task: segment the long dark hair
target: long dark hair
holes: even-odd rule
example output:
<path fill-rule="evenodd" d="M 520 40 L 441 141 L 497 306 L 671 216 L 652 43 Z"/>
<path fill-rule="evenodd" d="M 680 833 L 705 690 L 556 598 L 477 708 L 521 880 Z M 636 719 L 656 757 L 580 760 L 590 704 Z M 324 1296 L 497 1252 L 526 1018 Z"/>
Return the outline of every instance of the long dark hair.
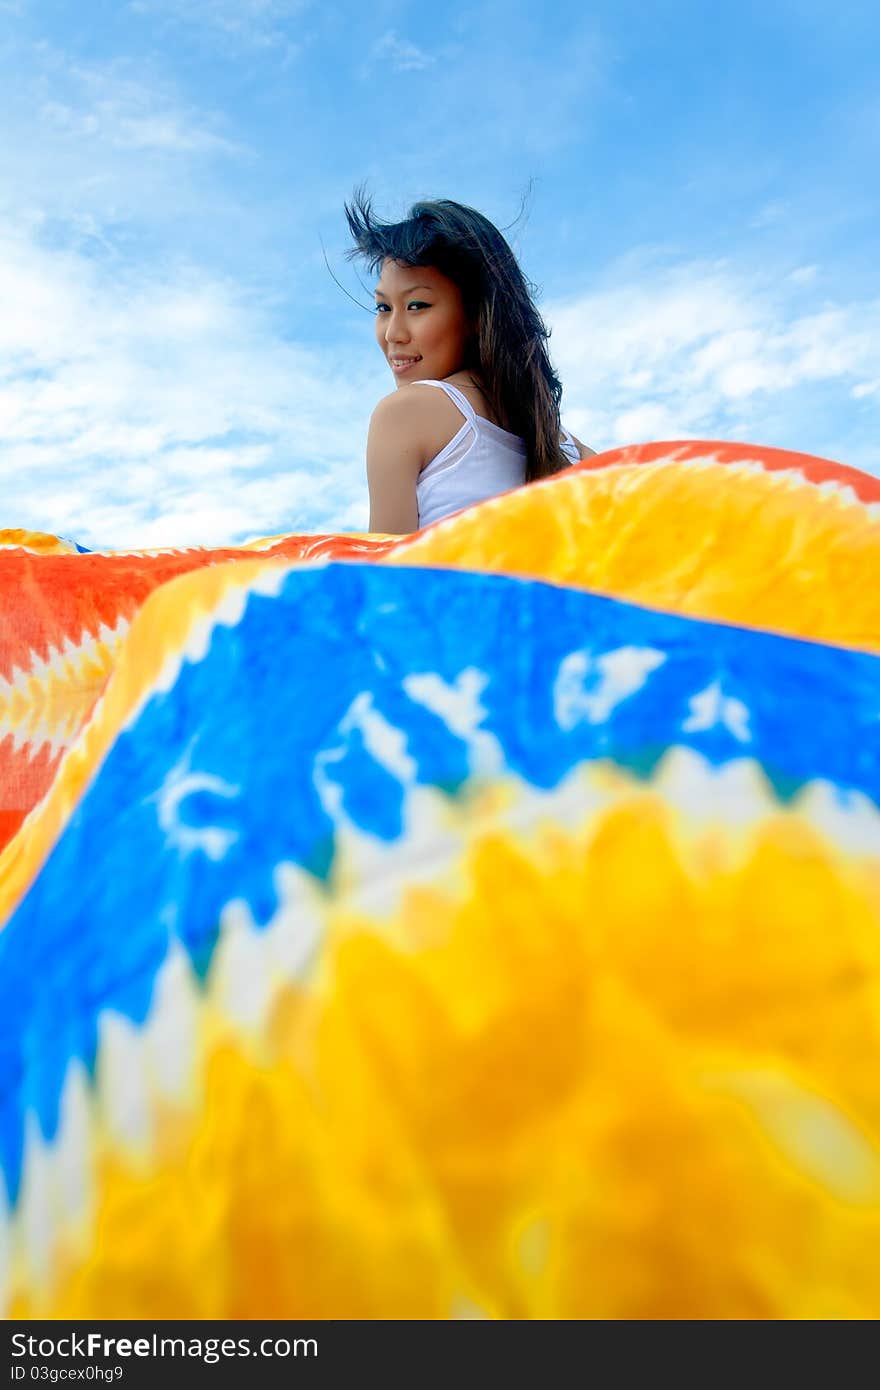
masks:
<path fill-rule="evenodd" d="M 527 446 L 527 482 L 562 470 L 570 463 L 560 448 L 560 406 L 562 387 L 545 348 L 549 333 L 534 303 L 530 288 L 507 241 L 492 223 L 476 210 L 448 199 L 414 203 L 405 221 L 386 223 L 373 216 L 372 203 L 363 188 L 358 188 L 344 209 L 355 244 L 347 257 L 363 257 L 373 273 L 387 260 L 413 266 L 432 266 L 453 281 L 461 291 L 465 312 L 477 328 L 464 364 L 477 374 L 487 401 L 502 427 L 520 436 Z"/>

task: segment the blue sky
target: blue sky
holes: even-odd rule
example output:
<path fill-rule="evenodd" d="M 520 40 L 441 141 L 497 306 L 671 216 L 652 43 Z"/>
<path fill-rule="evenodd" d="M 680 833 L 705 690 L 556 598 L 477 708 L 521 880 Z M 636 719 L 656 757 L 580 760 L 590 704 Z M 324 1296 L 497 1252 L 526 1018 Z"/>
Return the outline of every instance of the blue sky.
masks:
<path fill-rule="evenodd" d="M 367 304 L 346 252 L 342 201 L 365 179 L 381 213 L 400 217 L 417 197 L 446 196 L 475 205 L 509 231 L 552 331 L 551 350 L 563 379 L 565 423 L 594 447 L 685 437 L 737 439 L 818 453 L 880 474 L 880 179 L 880 21 L 874 0 L 769 0 L 715 5 L 694 0 L 443 4 L 325 4 L 289 0 L 0 0 L 0 467 L 1 525 L 24 525 L 107 546 L 222 542 L 278 532 L 365 528 L 364 443 L 371 408 L 393 385 L 373 343 L 371 315 L 347 299 L 324 268 L 322 241 L 337 278 Z"/>

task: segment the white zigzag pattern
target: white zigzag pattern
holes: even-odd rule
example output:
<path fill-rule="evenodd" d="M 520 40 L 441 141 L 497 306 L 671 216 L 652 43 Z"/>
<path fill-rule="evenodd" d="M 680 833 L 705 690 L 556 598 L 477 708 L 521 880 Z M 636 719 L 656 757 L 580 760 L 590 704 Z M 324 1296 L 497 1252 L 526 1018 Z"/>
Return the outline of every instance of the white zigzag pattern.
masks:
<path fill-rule="evenodd" d="M 0 713 L 0 741 L 11 733 L 15 750 L 28 746 L 31 759 L 35 759 L 47 744 L 53 757 L 68 747 L 78 732 L 78 728 L 50 723 L 44 715 L 37 716 L 33 685 L 47 690 L 52 677 L 75 684 L 82 675 L 88 663 L 106 664 L 106 656 L 112 653 L 128 630 L 130 621 L 121 616 L 113 627 L 102 623 L 96 635 L 84 631 L 77 642 L 65 637 L 59 646 L 51 646 L 45 658 L 32 656 L 31 666 L 13 666 L 10 678 L 0 678 L 0 711 L 10 706 L 17 696 L 26 701 L 29 707 L 29 717 L 13 722 L 7 714 Z"/>

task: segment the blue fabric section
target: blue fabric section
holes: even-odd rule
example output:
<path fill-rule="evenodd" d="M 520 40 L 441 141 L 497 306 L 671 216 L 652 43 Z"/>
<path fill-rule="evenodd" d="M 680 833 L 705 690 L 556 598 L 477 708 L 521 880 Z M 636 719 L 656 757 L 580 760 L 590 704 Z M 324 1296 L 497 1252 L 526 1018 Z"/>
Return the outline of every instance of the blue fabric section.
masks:
<path fill-rule="evenodd" d="M 880 801 L 880 658 L 654 612 L 579 592 L 495 576 L 350 565 L 291 571 L 276 599 L 253 594 L 237 627 L 217 627 L 204 660 L 183 666 L 173 689 L 150 699 L 134 725 L 118 738 L 33 888 L 0 936 L 0 1158 L 11 1197 L 19 1187 L 24 1114 L 33 1109 L 47 1138 L 56 1131 L 60 1090 L 70 1057 L 94 1063 L 99 1013 L 108 1006 L 140 1024 L 148 1011 L 154 979 L 173 936 L 181 941 L 200 974 L 209 967 L 222 907 L 233 898 L 246 899 L 258 924 L 266 924 L 277 905 L 272 873 L 281 861 L 293 861 L 331 885 L 338 814 L 388 843 L 401 839 L 408 785 L 422 784 L 454 796 L 470 778 L 477 745 L 432 709 L 417 678 L 434 677 L 434 690 L 479 692 L 481 735 L 490 734 L 503 754 L 502 769 L 550 789 L 578 763 L 601 756 L 645 778 L 670 746 L 689 746 L 715 765 L 746 756 L 760 762 L 782 798 L 816 777 Z"/>

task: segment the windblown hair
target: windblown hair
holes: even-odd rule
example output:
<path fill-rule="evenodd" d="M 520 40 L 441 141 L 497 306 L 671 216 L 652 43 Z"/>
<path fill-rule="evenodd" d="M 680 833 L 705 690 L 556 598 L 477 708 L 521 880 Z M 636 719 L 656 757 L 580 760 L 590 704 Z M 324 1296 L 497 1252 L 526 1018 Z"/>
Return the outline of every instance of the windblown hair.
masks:
<path fill-rule="evenodd" d="M 523 438 L 527 449 L 526 482 L 549 475 L 569 466 L 560 446 L 560 406 L 562 387 L 545 348 L 549 333 L 533 301 L 531 290 L 505 237 L 480 212 L 450 200 L 416 202 L 403 222 L 385 223 L 375 217 L 367 193 L 360 187 L 344 208 L 355 245 L 348 253 L 348 258 L 362 257 L 374 273 L 386 259 L 412 266 L 432 266 L 458 285 L 466 313 L 476 329 L 464 365 L 476 374 L 488 402 L 502 427 Z"/>

